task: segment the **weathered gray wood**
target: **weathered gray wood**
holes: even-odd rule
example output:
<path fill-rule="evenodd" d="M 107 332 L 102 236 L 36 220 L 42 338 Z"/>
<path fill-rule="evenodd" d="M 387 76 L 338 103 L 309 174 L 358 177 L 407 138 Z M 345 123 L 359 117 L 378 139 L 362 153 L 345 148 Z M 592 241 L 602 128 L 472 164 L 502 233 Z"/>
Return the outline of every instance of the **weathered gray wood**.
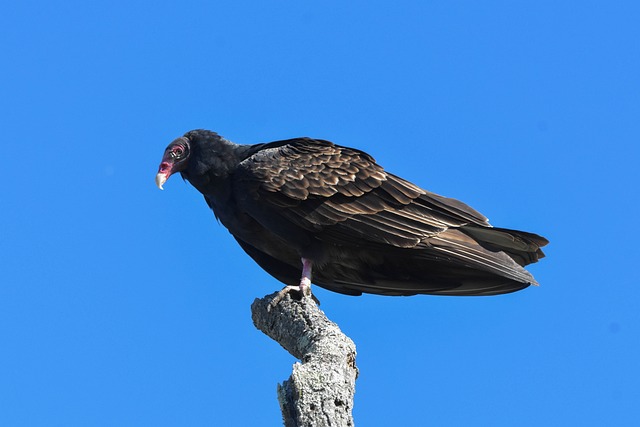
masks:
<path fill-rule="evenodd" d="M 307 297 L 299 301 L 294 300 L 288 295 L 269 311 L 269 303 L 278 293 L 274 293 L 261 299 L 256 299 L 251 307 L 254 326 L 276 341 L 291 354 L 302 362 L 293 364 L 293 373 L 289 379 L 278 385 L 277 394 L 286 427 L 341 427 L 354 426 L 352 413 L 355 384 L 358 372 L 355 362 L 356 348 L 352 340 L 342 333 L 337 325 L 329 320 L 312 299 Z"/>

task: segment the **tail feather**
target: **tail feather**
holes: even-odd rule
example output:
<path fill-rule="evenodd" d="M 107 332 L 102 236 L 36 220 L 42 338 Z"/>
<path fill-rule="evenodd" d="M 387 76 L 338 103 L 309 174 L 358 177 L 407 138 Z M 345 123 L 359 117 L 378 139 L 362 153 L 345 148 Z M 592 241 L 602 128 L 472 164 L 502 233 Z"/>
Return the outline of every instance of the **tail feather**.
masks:
<path fill-rule="evenodd" d="M 536 262 L 545 256 L 541 248 L 549 243 L 544 237 L 531 233 L 521 231 L 502 228 L 482 227 L 467 226 L 459 229 L 474 239 L 484 248 L 491 251 L 501 251 L 506 253 L 516 262 L 521 266 L 525 266 Z"/>

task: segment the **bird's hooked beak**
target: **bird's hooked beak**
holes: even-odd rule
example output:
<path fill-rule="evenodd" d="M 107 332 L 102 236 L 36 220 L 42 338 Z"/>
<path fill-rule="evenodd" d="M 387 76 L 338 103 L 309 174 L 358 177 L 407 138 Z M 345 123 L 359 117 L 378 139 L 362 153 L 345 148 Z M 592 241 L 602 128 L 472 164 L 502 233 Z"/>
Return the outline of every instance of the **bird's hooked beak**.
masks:
<path fill-rule="evenodd" d="M 160 165 L 159 170 L 155 178 L 155 182 L 157 186 L 160 190 L 163 190 L 163 186 L 164 184 L 172 174 L 172 165 L 168 162 L 163 160 Z"/>
<path fill-rule="evenodd" d="M 158 169 L 158 173 L 156 175 L 156 184 L 160 190 L 165 190 L 162 187 L 169 178 L 173 172 L 173 163 L 167 161 L 163 158 Z"/>

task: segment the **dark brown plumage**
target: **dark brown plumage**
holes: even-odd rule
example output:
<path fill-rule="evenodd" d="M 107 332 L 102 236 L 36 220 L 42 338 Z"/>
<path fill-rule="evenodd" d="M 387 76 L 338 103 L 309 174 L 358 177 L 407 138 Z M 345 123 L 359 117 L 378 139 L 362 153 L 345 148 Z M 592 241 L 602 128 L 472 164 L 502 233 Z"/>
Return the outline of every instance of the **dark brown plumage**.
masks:
<path fill-rule="evenodd" d="M 537 282 L 523 267 L 544 256 L 540 248 L 548 243 L 546 239 L 531 233 L 491 227 L 484 216 L 460 201 L 439 196 L 385 171 L 371 156 L 359 150 L 340 146 L 324 140 L 301 138 L 256 145 L 236 145 L 209 131 L 195 130 L 172 142 L 166 150 L 156 180 L 160 188 L 172 173 L 179 172 L 201 193 L 216 216 L 244 249 L 263 269 L 287 285 L 307 285 L 313 265 L 313 283 L 330 290 L 351 295 L 366 293 L 389 295 L 435 294 L 440 295 L 491 295 L 517 291 Z M 305 269 L 301 282 L 302 258 Z"/>

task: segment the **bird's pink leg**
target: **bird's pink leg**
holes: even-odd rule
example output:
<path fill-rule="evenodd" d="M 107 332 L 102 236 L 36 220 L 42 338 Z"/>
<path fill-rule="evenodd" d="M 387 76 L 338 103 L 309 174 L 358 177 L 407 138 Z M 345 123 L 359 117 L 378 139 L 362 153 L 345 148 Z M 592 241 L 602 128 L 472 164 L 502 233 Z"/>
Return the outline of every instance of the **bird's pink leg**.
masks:
<path fill-rule="evenodd" d="M 301 258 L 302 264 L 302 275 L 298 286 L 290 285 L 285 286 L 272 300 L 269 305 L 269 310 L 274 307 L 283 299 L 285 295 L 292 291 L 297 291 L 301 293 L 303 297 L 312 296 L 316 302 L 319 302 L 315 298 L 311 293 L 311 287 L 312 261 L 303 257 Z"/>
<path fill-rule="evenodd" d="M 311 281 L 312 267 L 312 261 L 305 258 L 301 259 L 303 267 L 302 271 L 302 275 L 299 286 L 299 290 L 304 294 L 306 294 L 305 290 L 308 288 L 308 292 L 310 292 Z"/>

